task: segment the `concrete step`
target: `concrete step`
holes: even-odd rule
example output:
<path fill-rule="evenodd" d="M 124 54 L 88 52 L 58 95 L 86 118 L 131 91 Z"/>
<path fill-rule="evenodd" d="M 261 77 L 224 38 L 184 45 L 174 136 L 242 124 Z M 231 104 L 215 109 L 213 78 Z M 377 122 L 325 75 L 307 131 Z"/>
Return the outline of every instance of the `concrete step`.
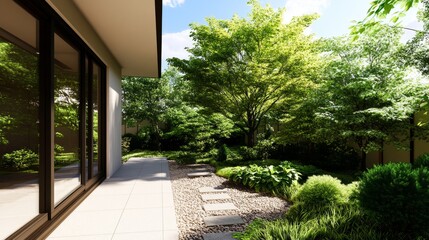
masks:
<path fill-rule="evenodd" d="M 210 172 L 194 172 L 192 173 L 188 173 L 187 176 L 191 178 L 198 177 L 208 177 L 212 176 L 212 173 Z"/>
<path fill-rule="evenodd" d="M 232 203 L 217 203 L 213 204 L 205 204 L 203 205 L 203 209 L 206 211 L 216 211 L 233 210 L 238 210 L 238 208 Z"/>
<path fill-rule="evenodd" d="M 217 194 L 205 194 L 201 195 L 203 201 L 218 200 L 220 200 L 231 199 L 231 198 L 228 194 L 224 193 L 221 193 Z"/>
<path fill-rule="evenodd" d="M 204 221 L 207 227 L 208 226 L 226 225 L 243 224 L 244 224 L 244 222 L 242 218 L 240 216 L 236 215 L 230 215 L 228 216 L 214 216 L 204 217 Z"/>
<path fill-rule="evenodd" d="M 228 191 L 224 188 L 210 187 L 201 187 L 200 189 L 199 187 L 199 192 L 202 193 L 218 193 L 224 192 Z"/>
<path fill-rule="evenodd" d="M 231 236 L 236 232 L 226 232 L 224 233 L 208 233 L 203 235 L 203 239 L 206 240 L 233 240 L 235 239 Z"/>

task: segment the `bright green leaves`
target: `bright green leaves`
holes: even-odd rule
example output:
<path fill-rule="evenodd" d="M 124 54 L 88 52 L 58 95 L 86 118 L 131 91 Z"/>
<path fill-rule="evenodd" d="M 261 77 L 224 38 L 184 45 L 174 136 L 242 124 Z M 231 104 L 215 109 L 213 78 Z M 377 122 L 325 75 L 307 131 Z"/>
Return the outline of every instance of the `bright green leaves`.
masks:
<path fill-rule="evenodd" d="M 262 120 L 274 108 L 280 104 L 290 104 L 297 94 L 307 91 L 312 84 L 310 78 L 320 62 L 316 44 L 310 36 L 304 34 L 304 30 L 315 20 L 317 16 L 305 16 L 296 18 L 288 25 L 282 24 L 282 17 L 284 10 L 275 10 L 270 7 L 261 7 L 257 1 L 250 1 L 252 11 L 247 19 L 236 16 L 229 20 L 207 19 L 207 25 L 191 24 L 191 36 L 194 42 L 194 46 L 188 50 L 190 54 L 189 61 L 175 58 L 168 60 L 170 64 L 178 68 L 184 75 L 184 79 L 188 81 L 193 93 L 192 102 L 213 112 L 220 113 L 234 121 L 247 136 L 249 146 L 253 146 L 255 138 L 254 133 Z"/>
<path fill-rule="evenodd" d="M 293 168 L 292 168 L 290 162 L 285 161 L 280 164 L 281 165 L 275 166 L 272 165 L 266 166 L 251 165 L 246 167 L 236 167 L 233 171 L 229 178 L 233 181 L 244 185 L 254 189 L 258 192 L 270 192 L 274 194 L 278 194 L 286 187 L 292 186 L 293 182 L 298 181 L 300 177 L 300 173 Z"/>

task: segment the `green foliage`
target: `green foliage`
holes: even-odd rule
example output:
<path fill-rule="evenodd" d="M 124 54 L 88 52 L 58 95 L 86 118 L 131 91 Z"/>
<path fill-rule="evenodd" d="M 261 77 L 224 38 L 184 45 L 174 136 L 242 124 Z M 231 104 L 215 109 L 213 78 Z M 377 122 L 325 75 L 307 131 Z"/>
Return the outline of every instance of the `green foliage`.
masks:
<path fill-rule="evenodd" d="M 228 149 L 226 145 L 224 144 L 222 144 L 219 149 L 218 152 L 216 160 L 218 162 L 225 162 L 227 159 Z"/>
<path fill-rule="evenodd" d="M 411 237 L 415 237 L 419 234 L 428 234 L 429 224 L 429 169 L 425 168 L 421 168 L 413 169 L 410 164 L 402 163 L 389 164 L 378 166 L 368 170 L 363 176 L 359 185 L 359 190 L 357 197 L 361 207 L 369 213 L 381 226 L 386 231 L 391 231 L 403 233 Z"/>
<path fill-rule="evenodd" d="M 38 154 L 37 154 L 32 151 L 28 149 L 19 149 L 21 150 L 16 150 L 10 153 L 4 154 L 4 155 L 1 162 L 1 166 L 8 169 L 11 169 L 19 171 L 30 167 L 33 165 L 38 163 L 39 158 Z"/>
<path fill-rule="evenodd" d="M 131 151 L 130 147 L 131 141 L 131 137 L 129 137 L 123 136 L 122 139 L 121 143 L 122 155 L 129 153 Z"/>
<path fill-rule="evenodd" d="M 198 152 L 205 152 L 211 150 L 218 144 L 219 140 L 229 137 L 236 129 L 232 121 L 219 114 L 205 114 L 201 113 L 202 109 L 185 106 L 168 109 L 166 118 L 169 129 L 165 131 L 164 138 L 173 145 L 180 143 L 182 150 Z"/>
<path fill-rule="evenodd" d="M 132 151 L 138 149 L 142 149 L 143 144 L 143 140 L 137 135 L 129 133 L 127 133 L 123 135 L 123 138 L 129 138 L 129 151 Z"/>
<path fill-rule="evenodd" d="M 311 176 L 316 175 L 322 175 L 326 173 L 325 171 L 312 165 L 305 165 L 294 163 L 292 163 L 291 166 L 297 170 L 301 175 L 299 182 L 303 183 L 304 182 Z"/>
<path fill-rule="evenodd" d="M 197 157 L 197 156 L 195 153 L 183 151 L 181 151 L 177 153 L 176 158 L 175 160 L 177 164 L 182 165 L 188 164 L 192 164 L 196 163 Z"/>
<path fill-rule="evenodd" d="M 319 176 L 312 176 L 305 182 L 292 199 L 293 201 L 303 205 L 308 208 L 316 209 L 321 208 L 332 205 L 339 205 L 346 202 L 348 198 L 347 193 L 348 193 L 344 186 L 340 180 L 328 175 L 323 175 Z"/>
<path fill-rule="evenodd" d="M 240 154 L 243 161 L 250 161 L 257 160 L 258 156 L 257 150 L 251 147 L 243 146 L 241 146 L 239 150 L 239 154 Z"/>
<path fill-rule="evenodd" d="M 230 175 L 229 179 L 235 182 L 242 184 L 258 191 L 266 192 L 270 192 L 274 194 L 279 194 L 283 187 L 291 186 L 293 182 L 298 180 L 300 175 L 296 170 L 292 168 L 289 162 L 285 161 L 280 164 L 281 165 L 275 166 L 271 165 L 264 167 L 256 165 L 251 165 L 247 167 L 240 167 L 236 168 L 232 174 Z"/>
<path fill-rule="evenodd" d="M 273 147 L 274 142 L 273 139 L 260 139 L 254 147 L 257 153 L 257 157 L 260 159 L 264 159 L 264 160 L 269 158 L 271 153 L 274 149 L 274 145 Z"/>
<path fill-rule="evenodd" d="M 1 116 L 0 114 L 0 144 L 7 144 L 8 142 L 5 135 L 5 131 L 11 128 L 12 127 L 13 119 L 12 117 L 8 116 Z"/>
<path fill-rule="evenodd" d="M 351 205 L 343 205 L 339 206 L 334 206 L 327 209 L 321 214 L 315 214 L 316 217 L 303 220 L 298 218 L 292 219 L 289 218 L 270 221 L 258 219 L 250 223 L 244 232 L 235 235 L 236 239 L 247 240 L 308 240 L 312 239 L 329 240 L 363 240 L 386 239 L 386 234 L 379 233 L 373 225 L 369 224 L 370 222 L 366 216 L 357 208 Z M 308 210 L 303 209 L 303 212 L 308 212 Z"/>
<path fill-rule="evenodd" d="M 236 16 L 228 20 L 221 20 L 213 18 L 207 18 L 207 25 L 191 24 L 191 36 L 193 40 L 193 47 L 188 49 L 190 55 L 189 60 L 176 58 L 168 59 L 169 63 L 184 73 L 184 79 L 189 83 L 190 91 L 189 100 L 196 104 L 204 107 L 211 112 L 217 112 L 234 121 L 243 133 L 247 135 L 247 142 L 249 147 L 254 146 L 255 133 L 263 119 L 277 106 L 287 102 L 291 107 L 299 98 L 294 97 L 307 91 L 313 84 L 311 80 L 314 76 L 319 66 L 319 54 L 316 43 L 310 35 L 304 33 L 305 29 L 316 19 L 316 15 L 297 17 L 288 24 L 283 24 L 284 9 L 276 10 L 270 7 L 263 7 L 256 1 L 251 1 L 252 10 L 247 19 Z"/>
<path fill-rule="evenodd" d="M 413 167 L 415 168 L 419 168 L 424 167 L 429 168 L 429 153 L 427 153 L 420 155 L 415 161 Z"/>
<path fill-rule="evenodd" d="M 333 39 L 325 42 L 327 65 L 325 69 L 324 78 L 320 85 L 294 113 L 292 117 L 284 120 L 286 124 L 290 124 L 285 133 L 286 136 L 295 129 L 298 129 L 299 139 L 308 140 L 314 142 L 342 142 L 353 143 L 362 154 L 361 168 L 365 169 L 365 153 L 382 149 L 384 143 L 394 143 L 400 146 L 410 128 L 409 117 L 418 110 L 421 103 L 424 90 L 421 84 L 406 77 L 411 70 L 400 61 L 401 44 L 400 40 L 401 32 L 396 28 L 381 25 L 377 25 L 373 30 L 362 33 L 357 40 L 350 37 Z M 291 135 L 291 141 L 297 134 Z"/>

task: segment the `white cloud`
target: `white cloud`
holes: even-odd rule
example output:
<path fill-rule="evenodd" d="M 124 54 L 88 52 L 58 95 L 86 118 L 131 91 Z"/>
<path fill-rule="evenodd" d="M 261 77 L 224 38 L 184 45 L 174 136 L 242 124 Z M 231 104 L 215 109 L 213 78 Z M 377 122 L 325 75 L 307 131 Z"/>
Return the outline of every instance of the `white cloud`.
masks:
<path fill-rule="evenodd" d="M 322 14 L 323 10 L 329 5 L 331 0 L 287 0 L 286 5 L 285 4 L 286 11 L 284 17 L 283 22 L 286 23 L 290 22 L 293 17 L 307 14 L 311 14 L 315 13 Z"/>
<path fill-rule="evenodd" d="M 162 39 L 162 55 L 163 65 L 165 64 L 165 60 L 168 58 L 176 57 L 182 59 L 188 58 L 190 56 L 189 55 L 185 48 L 188 47 L 192 47 L 193 43 L 191 37 L 189 36 L 190 34 L 190 29 L 188 29 L 183 31 L 175 33 L 167 33 L 163 34 Z"/>
<path fill-rule="evenodd" d="M 177 6 L 181 5 L 186 1 L 184 0 L 163 0 L 163 5 L 165 5 L 173 8 Z"/>

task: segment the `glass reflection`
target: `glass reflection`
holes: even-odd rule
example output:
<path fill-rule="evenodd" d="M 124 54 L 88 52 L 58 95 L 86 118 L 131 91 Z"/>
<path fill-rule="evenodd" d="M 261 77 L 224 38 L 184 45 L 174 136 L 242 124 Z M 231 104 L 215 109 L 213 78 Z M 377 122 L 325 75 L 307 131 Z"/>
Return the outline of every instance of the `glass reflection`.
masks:
<path fill-rule="evenodd" d="M 39 214 L 39 144 L 38 129 L 39 89 L 38 70 L 37 20 L 11 0 L 2 0 L 0 11 L 0 214 L 0 239 L 6 238 L 33 218 Z"/>
<path fill-rule="evenodd" d="M 54 42 L 55 57 L 54 84 L 54 103 L 55 107 L 54 118 L 55 139 L 54 160 L 55 175 L 54 192 L 54 201 L 56 205 L 58 204 L 79 187 L 81 183 L 80 179 L 79 138 L 79 105 L 80 101 L 79 96 L 79 53 L 59 36 L 55 33 Z"/>
<path fill-rule="evenodd" d="M 93 107 L 93 144 L 93 161 L 92 165 L 93 169 L 93 175 L 91 176 L 95 176 L 98 174 L 99 168 L 99 157 L 98 153 L 99 145 L 99 140 L 98 142 L 99 136 L 98 134 L 99 130 L 98 120 L 99 114 L 99 104 L 100 98 L 99 89 L 101 70 L 99 66 L 95 64 L 93 66 L 92 91 Z"/>

